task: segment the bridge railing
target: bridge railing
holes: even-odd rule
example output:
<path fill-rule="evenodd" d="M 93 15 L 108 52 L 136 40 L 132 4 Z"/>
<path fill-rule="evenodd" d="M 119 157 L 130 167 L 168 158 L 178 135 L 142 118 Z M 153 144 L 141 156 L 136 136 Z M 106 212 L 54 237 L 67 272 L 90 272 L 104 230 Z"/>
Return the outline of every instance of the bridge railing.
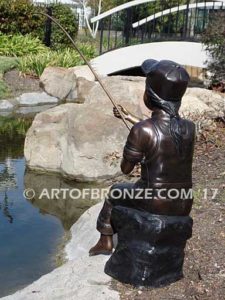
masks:
<path fill-rule="evenodd" d="M 223 0 L 218 1 L 198 0 L 168 0 L 170 1 L 151 0 L 147 1 L 143 0 L 142 4 L 129 7 L 111 14 L 99 20 L 100 24 L 99 23 L 100 44 L 99 49 L 100 54 L 119 48 L 127 46 L 152 42 L 161 41 L 200 41 L 201 35 L 208 25 L 211 19 L 217 16 L 221 11 L 225 12 L 225 1 Z"/>

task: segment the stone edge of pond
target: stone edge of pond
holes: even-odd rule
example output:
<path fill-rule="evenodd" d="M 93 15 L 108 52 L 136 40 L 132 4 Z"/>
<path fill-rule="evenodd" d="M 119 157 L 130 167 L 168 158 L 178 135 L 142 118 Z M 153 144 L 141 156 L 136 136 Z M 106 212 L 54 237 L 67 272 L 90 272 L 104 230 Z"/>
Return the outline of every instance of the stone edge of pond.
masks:
<path fill-rule="evenodd" d="M 95 230 L 97 216 L 102 206 L 102 202 L 92 207 L 85 212 L 71 228 L 71 239 L 65 248 L 66 257 L 68 261 L 60 267 L 45 275 L 25 288 L 11 295 L 1 298 L 5 300 L 17 300 L 44 299 L 48 300 L 59 299 L 74 299 L 84 300 L 88 299 L 109 300 L 115 300 L 120 299 L 119 293 L 111 289 L 111 278 L 104 273 L 104 266 L 109 257 L 101 255 L 94 257 L 89 257 L 88 252 L 89 248 L 95 244 L 100 234 Z"/>

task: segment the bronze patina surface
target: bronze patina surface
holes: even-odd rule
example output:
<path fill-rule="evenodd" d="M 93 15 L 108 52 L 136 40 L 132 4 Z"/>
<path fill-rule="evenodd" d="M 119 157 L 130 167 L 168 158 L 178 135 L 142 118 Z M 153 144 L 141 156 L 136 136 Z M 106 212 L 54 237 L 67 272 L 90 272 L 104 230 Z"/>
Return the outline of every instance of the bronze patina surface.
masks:
<path fill-rule="evenodd" d="M 113 246 L 112 236 L 116 231 L 119 236 L 119 241 L 115 251 L 106 266 L 106 273 L 122 281 L 136 285 L 158 286 L 175 281 L 182 277 L 183 251 L 187 239 L 191 237 L 192 220 L 189 216 L 193 202 L 192 193 L 188 193 L 192 187 L 192 166 L 195 138 L 195 127 L 194 123 L 179 116 L 179 110 L 182 98 L 186 90 L 189 80 L 189 76 L 185 69 L 173 61 L 164 61 L 146 60 L 141 67 L 146 74 L 146 87 L 144 95 L 144 101 L 147 107 L 153 111 L 151 117 L 144 120 L 140 120 L 131 114 L 124 108 L 120 107 L 124 117 L 134 125 L 129 134 L 124 149 L 121 169 L 124 174 L 129 174 L 134 168 L 137 163 L 141 163 L 141 178 L 134 184 L 127 183 L 117 184 L 112 187 L 99 215 L 97 223 L 97 229 L 101 234 L 99 241 L 90 251 L 90 255 L 105 254 L 111 254 Z M 152 247 L 156 250 L 156 254 L 151 255 L 147 258 L 141 258 L 142 264 L 137 263 L 139 257 Z M 171 255 L 171 260 L 175 269 L 164 261 L 162 254 L 164 250 L 167 256 Z M 130 258 L 130 262 L 122 268 L 121 260 L 126 260 L 131 252 L 134 251 Z M 139 232 L 135 229 L 137 221 L 142 230 Z M 132 263 L 134 267 L 126 274 L 126 270 Z M 144 266 L 148 271 L 146 276 L 142 274 Z M 164 271 L 164 275 L 156 272 L 158 268 Z M 128 223 L 121 227 L 121 219 Z M 136 245 L 133 249 L 130 245 L 130 240 Z M 159 257 L 161 257 L 161 266 L 157 266 Z M 116 109 L 114 109 L 115 116 L 120 117 Z M 137 241 L 137 235 L 142 236 L 142 240 Z M 172 257 L 176 257 L 177 265 L 173 261 Z M 152 190 L 146 197 L 146 190 Z M 177 245 L 178 253 L 174 249 L 174 245 Z M 159 244 L 165 242 L 163 249 Z M 141 246 L 142 254 L 137 251 Z M 171 229 L 180 227 L 179 231 Z M 150 232 L 144 234 L 145 229 Z M 123 250 L 121 253 L 121 245 L 123 245 Z M 143 246 L 143 240 L 147 246 Z M 161 241 L 158 245 L 156 240 Z M 164 232 L 164 228 L 169 229 Z M 133 193 L 124 193 L 128 191 Z"/>

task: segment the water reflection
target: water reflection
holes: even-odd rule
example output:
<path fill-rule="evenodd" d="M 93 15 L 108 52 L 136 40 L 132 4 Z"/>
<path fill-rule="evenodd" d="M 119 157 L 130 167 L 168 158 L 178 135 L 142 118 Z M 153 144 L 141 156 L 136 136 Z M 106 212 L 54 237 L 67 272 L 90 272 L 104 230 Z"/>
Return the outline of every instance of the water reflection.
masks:
<path fill-rule="evenodd" d="M 2 191 L 8 189 L 16 188 L 17 187 L 17 183 L 15 175 L 15 171 L 13 163 L 11 159 L 9 158 L 8 158 L 1 164 L 0 165 L 0 191 Z"/>
<path fill-rule="evenodd" d="M 5 216 L 9 222 L 9 223 L 13 223 L 13 218 L 10 212 L 10 211 L 9 207 L 13 205 L 13 202 L 10 202 L 8 198 L 7 194 L 5 191 L 5 195 L 3 199 L 2 204 L 0 201 L 0 209 L 3 213 L 3 216 Z"/>
<path fill-rule="evenodd" d="M 25 171 L 25 161 L 23 157 L 23 140 L 4 141 L 0 137 L 0 298 L 18 290 L 36 280 L 41 276 L 51 271 L 56 267 L 54 257 L 56 256 L 58 248 L 63 238 L 65 231 L 69 229 L 84 211 L 95 203 L 86 199 L 56 199 L 40 198 L 39 195 L 43 188 L 69 188 L 73 187 L 80 188 L 84 186 L 67 182 L 58 176 L 49 176 L 28 171 Z M 26 187 L 35 189 L 36 197 L 30 201 L 24 198 L 23 193 Z"/>
<path fill-rule="evenodd" d="M 79 189 L 96 187 L 96 185 L 92 185 L 77 183 L 71 181 L 67 181 L 60 176 L 54 175 L 38 174 L 30 170 L 26 170 L 24 178 L 24 183 L 25 189 L 33 189 L 35 192 L 35 196 L 32 200 L 28 200 L 36 207 L 39 208 L 40 214 L 50 214 L 57 217 L 61 221 L 62 225 L 65 230 L 69 230 L 85 210 L 86 210 L 91 206 L 97 203 L 100 200 L 93 200 L 89 197 L 76 199 L 71 198 L 68 193 L 66 198 L 61 197 L 50 197 L 53 189 L 61 190 L 64 189 Z M 43 190 L 47 191 L 46 196 L 43 196 Z"/>
<path fill-rule="evenodd" d="M 13 218 L 11 212 L 10 214 L 10 209 L 13 205 L 13 201 L 10 201 L 7 190 L 12 189 L 16 189 L 17 187 L 17 183 L 14 165 L 13 166 L 13 162 L 10 158 L 6 158 L 5 161 L 0 163 L 0 190 L 4 195 L 4 197 L 0 198 L 0 211 L 2 211 L 3 215 L 4 216 L 5 216 L 9 223 L 13 223 Z"/>

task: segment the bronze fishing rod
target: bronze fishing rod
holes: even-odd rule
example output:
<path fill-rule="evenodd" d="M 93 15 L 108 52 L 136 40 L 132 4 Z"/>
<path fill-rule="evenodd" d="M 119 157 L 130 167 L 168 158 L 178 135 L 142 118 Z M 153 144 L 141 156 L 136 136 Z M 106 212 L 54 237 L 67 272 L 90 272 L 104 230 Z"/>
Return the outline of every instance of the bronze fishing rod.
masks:
<path fill-rule="evenodd" d="M 58 26 L 64 33 L 70 41 L 75 49 L 79 54 L 87 65 L 104 91 L 105 93 L 108 97 L 115 108 L 116 108 L 120 115 L 122 120 L 129 131 L 131 129 L 126 120 L 123 114 L 120 110 L 117 104 L 113 98 L 111 94 L 104 84 L 99 76 L 91 65 L 90 63 L 83 54 L 75 43 L 71 36 L 70 35 L 64 27 L 60 24 L 58 20 L 51 16 L 46 13 L 40 12 L 36 13 L 39 14 L 40 14 L 48 18 Z"/>

